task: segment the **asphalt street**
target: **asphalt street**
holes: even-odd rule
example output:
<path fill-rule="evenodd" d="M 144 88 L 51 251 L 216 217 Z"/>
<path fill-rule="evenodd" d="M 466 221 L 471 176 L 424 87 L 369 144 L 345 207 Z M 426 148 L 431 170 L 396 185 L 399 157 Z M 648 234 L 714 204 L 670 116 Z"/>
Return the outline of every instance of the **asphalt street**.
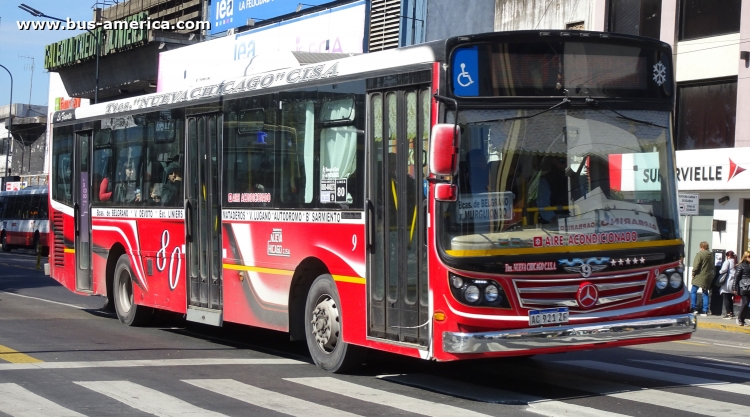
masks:
<path fill-rule="evenodd" d="M 30 252 L 0 253 L 0 415 L 21 416 L 324 416 L 529 416 L 533 414 L 552 416 L 750 416 L 750 332 L 717 319 L 706 319 L 691 340 L 575 353 L 536 356 L 531 358 L 442 363 L 433 363 L 378 353 L 371 354 L 362 370 L 354 375 L 332 375 L 313 366 L 304 344 L 289 342 L 286 334 L 234 325 L 215 328 L 186 323 L 179 314 L 159 313 L 149 327 L 134 328 L 121 325 L 113 314 L 100 311 L 105 299 L 72 294 L 36 268 L 36 259 Z"/>

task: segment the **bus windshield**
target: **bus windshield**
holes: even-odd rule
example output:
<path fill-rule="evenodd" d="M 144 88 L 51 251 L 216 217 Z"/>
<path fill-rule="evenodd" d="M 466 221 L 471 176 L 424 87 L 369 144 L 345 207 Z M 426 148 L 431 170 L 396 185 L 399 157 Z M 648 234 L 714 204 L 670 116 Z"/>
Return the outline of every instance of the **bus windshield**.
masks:
<path fill-rule="evenodd" d="M 489 256 L 515 253 L 504 249 L 594 245 L 673 239 L 679 238 L 673 181 L 665 176 L 672 175 L 670 114 L 666 111 L 620 110 L 616 111 L 600 108 L 556 109 L 533 116 L 540 110 L 468 110 L 460 112 L 458 122 L 461 129 L 460 155 L 456 182 L 459 192 L 457 201 L 440 203 L 438 218 L 445 219 L 440 231 L 442 249 L 450 256 Z"/>

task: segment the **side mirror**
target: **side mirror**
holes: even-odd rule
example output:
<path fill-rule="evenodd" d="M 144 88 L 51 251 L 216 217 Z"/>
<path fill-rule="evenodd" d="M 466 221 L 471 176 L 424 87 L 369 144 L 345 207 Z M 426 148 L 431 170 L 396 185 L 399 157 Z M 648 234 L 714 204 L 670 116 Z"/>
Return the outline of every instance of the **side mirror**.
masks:
<path fill-rule="evenodd" d="M 458 163 L 457 159 L 458 155 L 459 141 L 459 129 L 456 125 L 450 124 L 437 124 L 432 128 L 431 138 L 429 146 L 429 169 L 431 174 L 443 176 L 456 174 Z"/>
<path fill-rule="evenodd" d="M 458 194 L 458 190 L 456 184 L 440 183 L 435 185 L 435 199 L 438 201 L 446 201 L 453 202 L 457 201 Z"/>

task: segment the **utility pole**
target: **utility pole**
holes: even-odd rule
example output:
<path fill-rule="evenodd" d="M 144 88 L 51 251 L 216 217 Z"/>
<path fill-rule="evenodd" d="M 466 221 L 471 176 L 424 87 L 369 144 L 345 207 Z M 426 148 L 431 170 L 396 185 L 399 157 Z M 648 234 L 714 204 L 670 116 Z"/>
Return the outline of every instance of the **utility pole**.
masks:
<path fill-rule="evenodd" d="M 23 58 L 30 59 L 31 61 L 30 68 L 31 72 L 30 90 L 29 95 L 29 102 L 28 100 L 29 110 L 31 107 L 31 101 L 33 85 L 33 78 L 35 66 L 35 59 L 34 57 L 19 55 L 19 58 Z M 24 69 L 28 69 L 29 67 L 25 65 Z"/>

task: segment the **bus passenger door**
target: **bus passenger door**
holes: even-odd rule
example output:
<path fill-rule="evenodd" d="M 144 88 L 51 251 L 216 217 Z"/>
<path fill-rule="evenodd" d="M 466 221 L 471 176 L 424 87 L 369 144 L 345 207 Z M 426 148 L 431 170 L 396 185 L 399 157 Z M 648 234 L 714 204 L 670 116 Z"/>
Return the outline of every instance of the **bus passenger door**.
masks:
<path fill-rule="evenodd" d="M 367 194 L 368 250 L 368 291 L 369 311 L 368 336 L 426 346 L 429 338 L 426 232 L 426 217 L 427 203 L 423 184 L 426 160 L 425 155 L 429 125 L 430 96 L 428 87 L 408 87 L 402 90 L 373 93 L 368 96 L 370 117 L 368 155 L 369 178 Z"/>
<path fill-rule="evenodd" d="M 188 287 L 188 301 L 187 320 L 219 326 L 223 323 L 222 262 L 220 172 L 222 114 L 197 115 L 187 118 L 187 152 L 185 176 L 186 192 L 185 208 L 186 224 L 186 248 Z"/>
<path fill-rule="evenodd" d="M 92 256 L 91 237 L 90 194 L 91 183 L 90 174 L 90 143 L 92 135 L 92 130 L 75 132 L 75 168 L 73 172 L 75 177 L 73 198 L 75 233 L 76 282 L 76 291 L 92 291 L 92 269 L 91 260 Z"/>

